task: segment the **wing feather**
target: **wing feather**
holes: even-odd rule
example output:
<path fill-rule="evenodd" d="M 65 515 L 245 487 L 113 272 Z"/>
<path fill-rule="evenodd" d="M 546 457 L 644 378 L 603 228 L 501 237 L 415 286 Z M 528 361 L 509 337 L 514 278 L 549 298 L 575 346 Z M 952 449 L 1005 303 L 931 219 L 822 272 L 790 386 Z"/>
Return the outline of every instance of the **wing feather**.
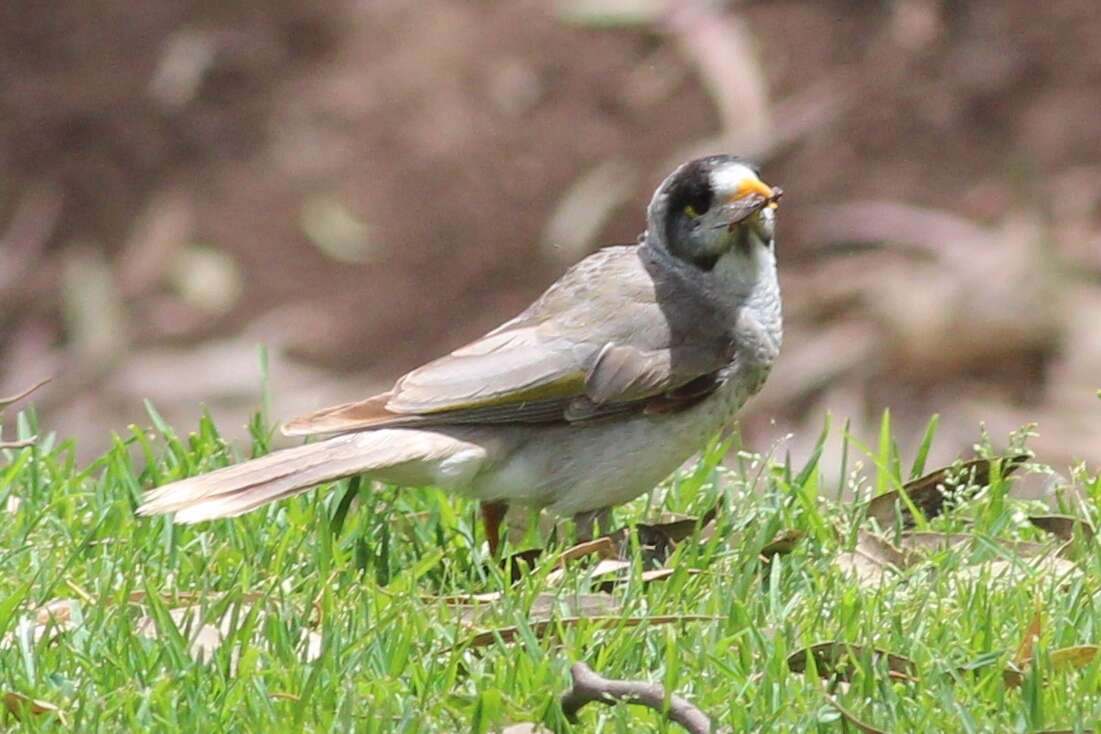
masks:
<path fill-rule="evenodd" d="M 508 339 L 494 338 L 497 348 L 491 349 L 477 342 L 409 373 L 398 381 L 393 394 L 385 407 L 392 412 L 403 414 L 420 414 L 575 396 L 583 389 L 587 373 L 588 353 L 598 351 L 594 345 L 574 343 L 564 339 L 544 340 L 531 328 L 508 335 Z"/>
<path fill-rule="evenodd" d="M 719 384 L 719 374 L 733 359 L 733 342 L 714 308 L 698 290 L 686 286 L 683 277 L 642 248 L 620 247 L 597 252 L 570 270 L 525 312 L 488 334 L 401 377 L 392 390 L 359 402 L 340 405 L 289 422 L 283 431 L 294 436 L 391 426 L 496 423 L 587 422 L 632 411 L 662 414 L 699 401 Z"/>

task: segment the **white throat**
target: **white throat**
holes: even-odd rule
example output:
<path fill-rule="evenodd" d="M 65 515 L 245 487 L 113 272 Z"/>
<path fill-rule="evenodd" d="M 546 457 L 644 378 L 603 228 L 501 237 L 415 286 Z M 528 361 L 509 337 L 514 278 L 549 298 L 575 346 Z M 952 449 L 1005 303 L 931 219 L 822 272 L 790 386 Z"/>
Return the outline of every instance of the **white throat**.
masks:
<path fill-rule="evenodd" d="M 746 180 L 759 180 L 757 173 L 749 166 L 739 163 L 730 163 L 713 170 L 710 175 L 713 189 L 717 192 L 735 192 Z"/>
<path fill-rule="evenodd" d="M 733 247 L 718 260 L 709 275 L 717 291 L 723 294 L 727 294 L 738 303 L 744 302 L 762 285 L 769 288 L 776 283 L 776 262 L 773 250 L 770 244 L 763 241 L 754 233 L 749 233 L 750 244 L 748 251 L 738 246 Z"/>

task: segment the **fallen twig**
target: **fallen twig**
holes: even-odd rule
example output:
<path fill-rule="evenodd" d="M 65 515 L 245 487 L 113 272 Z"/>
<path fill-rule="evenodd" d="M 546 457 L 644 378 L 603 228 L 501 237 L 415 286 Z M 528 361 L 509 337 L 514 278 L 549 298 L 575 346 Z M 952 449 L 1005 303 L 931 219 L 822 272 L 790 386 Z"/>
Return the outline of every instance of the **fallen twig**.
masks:
<path fill-rule="evenodd" d="M 33 436 L 26 439 L 11 441 L 0 440 L 0 449 L 19 449 L 26 448 L 33 445 L 37 442 L 37 436 Z"/>
<path fill-rule="evenodd" d="M 573 720 L 580 709 L 591 702 L 610 704 L 621 702 L 638 704 L 662 713 L 670 720 L 680 725 L 693 734 L 708 734 L 713 731 L 711 718 L 690 702 L 676 695 L 670 695 L 666 710 L 666 694 L 662 685 L 640 681 L 613 680 L 602 677 L 585 664 L 578 662 L 571 667 L 573 686 L 561 699 L 561 706 L 566 716 Z"/>
<path fill-rule="evenodd" d="M 0 415 L 9 406 L 27 397 L 44 385 L 49 382 L 51 378 L 46 378 L 17 394 L 9 397 L 0 397 Z M 37 436 L 33 436 L 28 438 L 12 441 L 4 441 L 2 437 L 2 426 L 0 426 L 0 449 L 19 449 L 28 447 L 34 444 L 37 440 Z"/>
<path fill-rule="evenodd" d="M 0 398 L 0 412 L 11 405 L 27 397 L 46 384 L 50 382 L 52 378 L 45 378 L 28 388 L 13 396 Z"/>

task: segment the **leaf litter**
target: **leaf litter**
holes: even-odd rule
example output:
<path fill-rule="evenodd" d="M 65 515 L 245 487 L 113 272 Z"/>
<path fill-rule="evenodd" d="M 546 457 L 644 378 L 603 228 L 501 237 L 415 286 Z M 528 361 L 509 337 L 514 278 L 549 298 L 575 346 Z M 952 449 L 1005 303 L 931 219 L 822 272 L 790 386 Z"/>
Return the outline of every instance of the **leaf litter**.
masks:
<path fill-rule="evenodd" d="M 912 528 L 916 523 L 915 510 L 926 520 L 936 517 L 952 505 L 972 497 L 989 484 L 994 473 L 992 463 L 1000 461 L 1000 476 L 1006 478 L 1032 457 L 1022 454 L 993 459 L 978 458 L 934 471 L 906 483 L 898 490 L 893 490 L 874 497 L 865 504 L 865 512 L 867 519 L 876 521 L 882 529 L 894 526 L 895 520 L 900 518 L 903 528 Z"/>
<path fill-rule="evenodd" d="M 1079 571 L 1077 565 L 1061 556 L 1075 538 L 1090 540 L 1094 537 L 1093 527 L 1084 520 L 1065 515 L 1032 515 L 1028 520 L 1064 543 L 1060 544 L 986 538 L 969 533 L 906 530 L 896 537 L 897 545 L 863 528 L 857 529 L 854 549 L 838 554 L 833 563 L 864 588 L 878 588 L 896 573 L 926 561 L 932 553 L 969 549 L 973 552 L 994 551 L 1000 557 L 966 566 L 955 573 L 957 579 L 1019 580 L 1039 574 L 1061 580 Z M 989 460 L 978 459 L 932 472 L 906 484 L 901 490 L 880 495 L 865 505 L 866 517 L 884 527 L 894 526 L 899 519 L 904 529 L 916 526 L 915 510 L 924 519 L 931 519 L 953 504 L 974 497 L 990 480 L 993 470 Z M 916 667 L 909 658 L 884 650 L 840 642 L 823 642 L 791 653 L 787 663 L 792 672 L 804 672 L 812 656 L 820 676 L 847 682 L 856 659 L 885 660 L 891 678 L 916 681 Z M 1020 687 L 1033 661 L 1036 643 L 1043 633 L 1042 611 L 1038 606 L 1011 660 L 1007 662 L 1001 676 L 1007 687 Z M 1101 646 L 1081 643 L 1048 652 L 1051 671 L 1080 669 L 1094 663 Z M 823 688 L 823 695 L 848 725 L 862 732 L 881 732 L 843 707 L 834 695 Z M 1007 457 L 1000 471 L 1003 477 L 1021 466 L 1029 458 L 1021 454 Z"/>
<path fill-rule="evenodd" d="M 641 626 L 655 626 L 698 621 L 714 621 L 720 618 L 713 615 L 683 614 L 681 615 L 664 615 L 619 617 L 615 616 L 569 617 L 534 622 L 527 627 L 535 637 L 546 637 L 554 633 L 559 629 L 566 629 L 587 624 L 599 629 L 627 628 Z M 506 643 L 511 642 L 521 635 L 522 630 L 521 626 L 508 626 L 480 632 L 447 649 L 485 647 L 499 640 Z"/>
<path fill-rule="evenodd" d="M 1095 535 L 1095 531 L 1092 525 L 1086 520 L 1067 515 L 1051 514 L 1047 515 L 1032 515 L 1028 517 L 1030 523 L 1064 541 L 1072 541 L 1079 537 L 1088 542 L 1092 541 Z"/>
<path fill-rule="evenodd" d="M 820 677 L 850 681 L 854 670 L 858 665 L 859 661 L 867 659 L 877 663 L 881 661 L 886 665 L 889 675 L 894 679 L 914 682 L 918 676 L 915 663 L 908 658 L 876 648 L 839 641 L 829 641 L 815 644 L 796 651 L 787 657 L 788 669 L 795 673 L 802 673 L 807 670 L 809 658 L 813 657 L 816 671 Z"/>
<path fill-rule="evenodd" d="M 188 654 L 194 659 L 201 662 L 210 660 L 213 654 L 234 631 L 234 605 L 239 604 L 237 619 L 242 619 L 267 596 L 260 592 L 245 593 L 216 620 L 208 619 L 210 604 L 220 602 L 225 597 L 204 595 L 198 592 L 176 591 L 158 598 L 158 602 L 168 607 L 169 618 L 180 633 L 189 636 Z M 81 601 L 73 598 L 58 598 L 38 607 L 11 632 L 0 641 L 0 649 L 10 646 L 20 637 L 36 644 L 49 633 L 56 635 L 73 630 L 77 623 Z M 153 615 L 147 611 L 134 622 L 137 635 L 153 640 L 160 639 L 164 632 Z M 304 629 L 299 642 L 308 662 L 320 656 L 322 637 L 315 629 Z M 144 610 L 149 599 L 148 592 L 138 591 L 128 595 L 124 603 Z M 267 609 L 259 609 L 257 623 L 262 625 L 268 614 Z"/>
<path fill-rule="evenodd" d="M 234 632 L 238 625 L 254 608 L 243 601 L 235 616 L 233 605 L 214 621 L 208 617 L 209 607 L 205 608 L 201 605 L 191 605 L 169 609 L 169 617 L 179 633 L 188 637 L 188 654 L 197 662 L 208 662 L 213 659 L 213 655 Z M 297 646 L 302 650 L 306 663 L 320 658 L 322 646 L 322 635 L 314 629 L 303 628 Z M 165 631 L 154 616 L 146 614 L 136 622 L 136 631 L 138 635 L 154 640 L 160 639 Z M 261 609 L 257 611 L 256 625 L 262 625 L 268 616 L 268 610 Z M 236 668 L 236 649 L 231 667 Z"/>
<path fill-rule="evenodd" d="M 717 504 L 699 517 L 677 517 L 657 523 L 639 523 L 572 546 L 561 552 L 552 562 L 559 565 L 546 576 L 547 587 L 559 586 L 569 578 L 584 574 L 594 581 L 600 580 L 598 593 L 563 595 L 542 591 L 534 597 L 527 611 L 529 628 L 536 637 L 543 637 L 559 629 L 589 622 L 599 627 L 634 626 L 645 624 L 663 625 L 677 622 L 711 620 L 715 617 L 704 615 L 657 615 L 630 617 L 609 616 L 620 610 L 619 601 L 611 594 L 618 585 L 632 581 L 632 562 L 625 560 L 632 552 L 632 532 L 641 550 L 644 566 L 658 565 L 638 573 L 637 580 L 644 584 L 669 578 L 679 570 L 662 565 L 679 544 L 699 533 L 702 540 L 709 536 L 719 511 Z M 426 601 L 439 601 L 456 612 L 461 624 L 478 625 L 495 615 L 506 592 L 485 592 L 441 597 L 425 597 Z M 510 625 L 479 631 L 465 641 L 454 646 L 482 647 L 497 641 L 510 642 L 522 633 L 522 626 Z M 761 550 L 760 555 L 765 560 L 790 552 L 805 535 L 802 531 L 790 529 L 778 532 Z M 530 569 L 544 552 L 540 547 L 514 553 L 502 562 L 511 571 L 515 580 L 517 570 L 525 565 Z M 582 569 L 576 564 L 592 556 L 599 558 L 590 568 Z M 686 568 L 683 572 L 690 575 L 701 574 L 699 569 Z"/>
<path fill-rule="evenodd" d="M 57 716 L 63 725 L 67 725 L 66 717 L 60 707 L 48 701 L 33 698 L 17 692 L 5 692 L 3 698 L 5 709 L 18 719 L 22 719 L 28 714 L 36 716 L 48 714 Z"/>
<path fill-rule="evenodd" d="M 861 529 L 857 531 L 857 539 L 853 550 L 839 553 L 834 560 L 834 564 L 843 574 L 853 577 L 863 589 L 876 588 L 882 585 L 887 577 L 892 576 L 907 566 L 907 559 L 905 554 L 885 539 L 869 531 Z"/>
<path fill-rule="evenodd" d="M 589 617 L 613 614 L 621 608 L 618 600 L 609 593 L 581 593 L 559 594 L 541 592 L 534 597 L 526 611 L 529 621 L 536 622 L 550 621 L 558 614 L 568 617 Z M 481 624 L 499 613 L 506 592 L 489 592 L 485 593 L 437 598 L 447 610 L 455 614 L 462 624 L 473 626 Z"/>

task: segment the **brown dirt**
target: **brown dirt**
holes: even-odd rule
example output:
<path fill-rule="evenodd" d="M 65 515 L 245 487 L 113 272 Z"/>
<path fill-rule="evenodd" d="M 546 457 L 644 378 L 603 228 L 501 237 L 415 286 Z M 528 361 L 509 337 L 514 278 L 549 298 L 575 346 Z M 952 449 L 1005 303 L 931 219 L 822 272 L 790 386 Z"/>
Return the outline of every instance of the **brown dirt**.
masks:
<path fill-rule="evenodd" d="M 42 4 L 22 0 L 0 8 L 0 225 L 12 217 L 24 192 L 44 185 L 58 191 L 63 204 L 43 263 L 30 277 L 22 299 L 0 315 L 0 341 L 14 339 L 32 322 L 60 349 L 72 338 L 60 316 L 61 262 L 77 243 L 90 243 L 117 260 L 152 198 L 180 191 L 193 212 L 190 238 L 230 253 L 246 275 L 244 295 L 231 311 L 171 330 L 141 323 L 151 301 L 130 302 L 140 337 L 136 345 L 195 345 L 214 337 L 235 337 L 249 326 L 289 330 L 291 352 L 326 368 L 388 376 L 476 335 L 522 307 L 564 267 L 537 245 L 549 212 L 579 176 L 609 158 L 637 162 L 642 179 L 601 232 L 601 241 L 629 241 L 640 231 L 644 201 L 677 150 L 715 133 L 720 122 L 691 65 L 656 28 L 589 29 L 561 23 L 542 0 L 337 3 L 172 1 Z M 785 186 L 784 267 L 793 274 L 816 270 L 823 256 L 811 215 L 819 205 L 861 199 L 889 199 L 940 208 L 980 223 L 1000 221 L 1020 207 L 1052 217 L 1070 172 L 1101 167 L 1097 100 L 1101 98 L 1101 18 L 1088 0 L 1039 5 L 1021 0 L 885 3 L 880 2 L 743 2 L 740 12 L 762 48 L 772 98 L 779 100 L 829 81 L 853 100 L 839 115 L 767 161 L 767 177 Z M 310 244 L 301 227 L 302 203 L 317 195 L 342 202 L 369 226 L 377 252 L 362 266 L 336 262 Z M 217 49 L 194 94 L 176 108 L 150 94 L 150 81 L 181 33 L 198 34 Z M 1041 349 L 990 375 L 962 367 L 952 379 L 993 381 L 1002 400 L 1041 380 L 1055 351 Z M 914 413 L 931 412 L 928 372 L 918 368 L 912 376 L 877 375 L 868 394 L 912 404 Z M 286 305 L 312 315 L 307 326 L 270 315 Z M 800 324 L 811 329 L 830 320 L 824 312 Z"/>

